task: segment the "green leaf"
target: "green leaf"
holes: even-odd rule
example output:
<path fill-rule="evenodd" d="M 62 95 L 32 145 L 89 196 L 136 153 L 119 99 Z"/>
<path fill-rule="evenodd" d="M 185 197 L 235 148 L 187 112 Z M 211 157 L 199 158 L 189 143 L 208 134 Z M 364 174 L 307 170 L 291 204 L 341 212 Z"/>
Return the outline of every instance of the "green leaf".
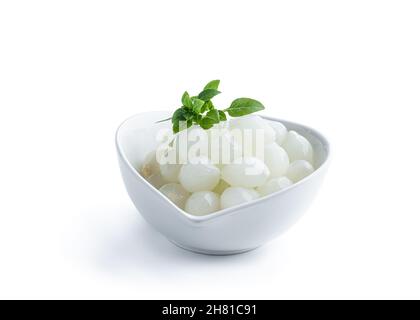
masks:
<path fill-rule="evenodd" d="M 193 107 L 191 99 L 187 91 L 185 91 L 183 95 L 181 100 L 183 105 L 184 106 L 188 108 L 192 108 Z"/>
<path fill-rule="evenodd" d="M 215 109 L 214 105 L 211 100 L 210 100 L 206 102 L 207 106 L 207 110 L 211 110 Z"/>
<path fill-rule="evenodd" d="M 193 99 L 192 97 L 192 108 L 194 112 L 194 113 L 198 113 L 198 114 L 202 112 L 202 108 L 205 102 L 203 100 L 194 97 Z"/>
<path fill-rule="evenodd" d="M 189 108 L 184 107 L 184 111 L 183 115 L 184 119 L 188 121 L 189 120 L 193 119 L 195 112 L 191 109 L 187 109 Z"/>
<path fill-rule="evenodd" d="M 211 126 L 212 128 L 214 124 L 210 119 L 203 117 L 205 118 L 203 118 L 199 121 L 199 125 L 204 129 L 207 130 L 211 128 Z"/>
<path fill-rule="evenodd" d="M 213 109 L 214 110 L 210 110 L 206 115 L 205 118 L 211 119 L 211 122 L 212 120 L 214 124 L 216 124 L 220 122 L 219 112 L 217 110 Z"/>
<path fill-rule="evenodd" d="M 227 111 L 230 116 L 234 117 L 238 117 L 250 114 L 259 111 L 263 110 L 266 108 L 258 101 L 253 99 L 247 98 L 238 98 L 232 102 L 230 107 L 223 111 Z"/>
<path fill-rule="evenodd" d="M 193 119 L 197 124 L 201 121 L 202 117 L 201 114 L 195 114 L 193 118 Z"/>
<path fill-rule="evenodd" d="M 210 99 L 209 101 L 206 101 L 201 109 L 201 113 L 204 113 L 210 110 L 214 109 L 214 106 Z"/>
<path fill-rule="evenodd" d="M 172 117 L 172 123 L 179 122 L 181 120 L 185 120 L 184 115 L 185 111 L 184 113 L 184 108 L 182 107 L 180 108 L 178 108 L 174 113 Z"/>
<path fill-rule="evenodd" d="M 185 120 L 187 119 L 178 119 L 180 120 L 176 120 L 173 124 L 173 132 L 176 133 L 177 133 L 192 126 L 193 122 L 193 119 Z"/>
<path fill-rule="evenodd" d="M 221 93 L 221 92 L 215 89 L 204 89 L 198 96 L 198 98 L 204 101 L 208 101 L 214 97 L 215 96 Z"/>
<path fill-rule="evenodd" d="M 211 81 L 205 86 L 203 90 L 209 89 L 213 89 L 217 90 L 220 83 L 220 80 L 213 80 Z"/>
<path fill-rule="evenodd" d="M 172 116 L 173 130 L 174 133 L 178 133 L 181 129 L 188 128 L 192 126 L 194 122 L 195 116 L 194 112 L 186 107 L 181 107 L 176 110 Z M 182 128 L 182 124 L 183 125 L 185 126 Z M 182 122 L 187 122 L 185 123 Z"/>
<path fill-rule="evenodd" d="M 208 112 L 207 113 L 199 122 L 199 124 L 202 128 L 206 130 L 211 128 L 214 124 L 216 124 L 220 122 L 219 114 L 218 110 L 213 109 Z"/>
<path fill-rule="evenodd" d="M 173 122 L 173 127 L 172 125 L 173 131 L 173 133 L 178 133 L 179 131 L 179 121 L 175 121 L 177 122 Z"/>
<path fill-rule="evenodd" d="M 222 110 L 218 110 L 210 100 L 221 92 L 218 89 L 220 82 L 219 80 L 211 80 L 197 96 L 191 96 L 185 91 L 182 97 L 182 106 L 175 111 L 171 119 L 172 121 L 174 134 L 180 131 L 190 127 L 195 124 L 199 125 L 204 129 L 209 129 L 221 121 L 227 121 L 227 113 L 232 117 L 238 117 L 250 114 L 264 109 L 264 107 L 259 101 L 247 98 L 241 98 L 234 100 L 229 108 Z M 168 121 L 170 119 L 165 119 L 158 122 Z"/>

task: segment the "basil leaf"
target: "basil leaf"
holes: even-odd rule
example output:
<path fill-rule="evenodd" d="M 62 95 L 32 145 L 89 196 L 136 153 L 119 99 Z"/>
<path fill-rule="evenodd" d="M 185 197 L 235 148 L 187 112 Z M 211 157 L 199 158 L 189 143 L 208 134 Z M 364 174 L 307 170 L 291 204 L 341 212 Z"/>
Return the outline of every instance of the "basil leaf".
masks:
<path fill-rule="evenodd" d="M 229 108 L 224 111 L 227 111 L 230 116 L 234 117 L 238 117 L 250 114 L 259 111 L 263 110 L 266 108 L 258 101 L 253 99 L 247 98 L 239 98 L 235 100 L 234 100 Z"/>
<path fill-rule="evenodd" d="M 193 120 L 198 124 L 201 120 L 202 118 L 201 114 L 194 114 Z"/>
<path fill-rule="evenodd" d="M 207 106 L 207 110 L 211 110 L 215 109 L 214 105 L 211 100 L 210 100 L 206 102 Z"/>
<path fill-rule="evenodd" d="M 180 108 L 178 108 L 174 113 L 172 117 L 172 123 L 174 123 L 181 120 L 185 120 L 184 115 L 184 108 L 182 107 Z"/>
<path fill-rule="evenodd" d="M 177 133 L 192 126 L 193 122 L 193 119 L 185 120 L 187 119 L 177 119 L 173 124 L 173 129 L 174 133 Z"/>
<path fill-rule="evenodd" d="M 200 120 L 199 124 L 202 128 L 206 130 L 210 129 L 214 125 L 212 121 L 209 119 L 204 117 Z"/>
<path fill-rule="evenodd" d="M 219 113 L 219 117 L 220 121 L 227 121 L 227 119 L 226 115 L 224 111 L 219 110 L 218 113 Z"/>
<path fill-rule="evenodd" d="M 215 96 L 221 93 L 221 92 L 215 89 L 204 89 L 198 96 L 198 98 L 204 101 L 208 101 L 214 97 Z"/>
<path fill-rule="evenodd" d="M 213 109 L 214 110 L 210 110 L 206 115 L 205 118 L 211 119 L 211 122 L 212 120 L 214 124 L 216 124 L 220 122 L 219 112 L 217 110 Z"/>
<path fill-rule="evenodd" d="M 172 125 L 173 133 L 178 133 L 179 131 L 179 121 L 175 121 L 177 122 L 173 122 L 173 127 Z"/>
<path fill-rule="evenodd" d="M 194 114 L 195 113 L 191 112 L 189 113 L 184 116 L 186 121 L 193 121 L 194 119 Z"/>
<path fill-rule="evenodd" d="M 165 119 L 158 122 L 162 122 L 172 120 L 174 134 L 180 131 L 190 127 L 195 124 L 199 125 L 205 129 L 209 129 L 222 121 L 227 121 L 227 117 L 228 113 L 232 117 L 238 117 L 246 115 L 266 109 L 259 101 L 248 98 L 240 98 L 233 101 L 228 109 L 218 110 L 210 100 L 221 92 L 217 90 L 221 80 L 211 80 L 203 89 L 198 96 L 190 96 L 187 91 L 183 94 L 181 99 L 182 103 L 182 107 L 178 108 L 170 119 Z"/>
<path fill-rule="evenodd" d="M 213 80 L 211 81 L 205 86 L 203 90 L 209 89 L 213 89 L 217 90 L 220 83 L 220 80 Z"/>
<path fill-rule="evenodd" d="M 204 113 L 210 110 L 214 109 L 214 106 L 212 102 L 211 101 L 211 100 L 207 101 L 206 101 L 203 106 L 201 110 L 201 113 Z"/>
<path fill-rule="evenodd" d="M 181 100 L 183 105 L 184 106 L 190 108 L 192 108 L 193 107 L 191 99 L 187 91 L 185 91 L 183 95 Z"/>
<path fill-rule="evenodd" d="M 192 108 L 194 112 L 200 114 L 202 112 L 202 108 L 205 102 L 202 100 L 198 98 L 192 98 Z"/>
<path fill-rule="evenodd" d="M 211 128 L 215 124 L 219 123 L 220 122 L 219 113 L 217 110 L 213 109 L 214 110 L 210 110 L 199 122 L 200 126 L 204 129 L 206 130 Z"/>

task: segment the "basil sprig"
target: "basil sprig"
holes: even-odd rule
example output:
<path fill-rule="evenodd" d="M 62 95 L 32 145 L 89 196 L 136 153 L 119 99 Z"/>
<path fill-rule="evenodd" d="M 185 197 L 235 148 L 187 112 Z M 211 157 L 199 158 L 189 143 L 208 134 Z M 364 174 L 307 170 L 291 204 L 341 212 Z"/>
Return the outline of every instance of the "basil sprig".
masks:
<path fill-rule="evenodd" d="M 248 98 L 239 98 L 234 100 L 228 108 L 220 110 L 215 107 L 211 99 L 221 93 L 218 89 L 221 80 L 214 80 L 209 82 L 197 96 L 190 96 L 188 92 L 184 92 L 181 99 L 182 106 L 177 109 L 173 114 L 171 118 L 160 121 L 161 122 L 171 120 L 174 134 L 182 130 L 190 127 L 194 124 L 196 124 L 207 130 L 214 126 L 214 125 L 227 120 L 226 112 L 230 117 L 239 117 L 263 110 L 265 109 L 262 103 L 256 100 Z"/>

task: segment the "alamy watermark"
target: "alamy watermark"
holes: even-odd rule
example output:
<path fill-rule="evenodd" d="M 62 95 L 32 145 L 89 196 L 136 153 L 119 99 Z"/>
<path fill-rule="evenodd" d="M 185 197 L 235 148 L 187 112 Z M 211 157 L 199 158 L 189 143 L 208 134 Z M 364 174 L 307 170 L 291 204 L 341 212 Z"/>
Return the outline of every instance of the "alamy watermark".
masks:
<path fill-rule="evenodd" d="M 259 174 L 262 166 L 252 166 L 256 158 L 264 162 L 265 130 L 263 129 L 229 129 L 222 126 L 213 128 L 206 130 L 196 127 L 186 128 L 186 123 L 183 123 L 185 129 L 174 135 L 170 128 L 162 129 L 157 132 L 156 139 L 159 144 L 156 153 L 156 159 L 158 163 L 162 165 L 169 164 L 183 164 L 190 163 L 194 164 L 203 163 L 210 163 L 215 165 L 240 164 L 244 163 L 258 172 L 247 172 L 247 174 Z"/>

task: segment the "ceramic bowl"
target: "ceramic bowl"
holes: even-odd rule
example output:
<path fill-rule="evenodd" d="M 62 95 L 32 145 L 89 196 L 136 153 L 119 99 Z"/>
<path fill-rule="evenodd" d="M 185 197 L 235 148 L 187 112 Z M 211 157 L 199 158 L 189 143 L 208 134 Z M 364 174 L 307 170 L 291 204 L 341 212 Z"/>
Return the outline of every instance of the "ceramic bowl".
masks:
<path fill-rule="evenodd" d="M 329 142 L 317 131 L 305 126 L 291 122 L 268 117 L 263 117 L 269 121 L 280 121 L 290 130 L 295 130 L 309 140 L 314 147 L 315 171 L 311 175 L 283 190 L 242 205 L 222 210 L 206 216 L 194 216 L 187 213 L 177 207 L 165 197 L 137 172 L 148 152 L 154 150 L 157 146 L 155 135 L 158 130 L 169 125 L 165 123 L 156 124 L 157 121 L 170 117 L 170 112 L 146 112 L 134 116 L 122 123 L 116 134 L 116 144 L 121 172 L 128 193 L 133 203 L 147 222 L 170 241 L 183 248 L 195 252 L 220 255 L 241 253 L 254 249 L 282 234 L 298 221 L 313 200 L 320 186 L 328 166 L 330 151 Z"/>

